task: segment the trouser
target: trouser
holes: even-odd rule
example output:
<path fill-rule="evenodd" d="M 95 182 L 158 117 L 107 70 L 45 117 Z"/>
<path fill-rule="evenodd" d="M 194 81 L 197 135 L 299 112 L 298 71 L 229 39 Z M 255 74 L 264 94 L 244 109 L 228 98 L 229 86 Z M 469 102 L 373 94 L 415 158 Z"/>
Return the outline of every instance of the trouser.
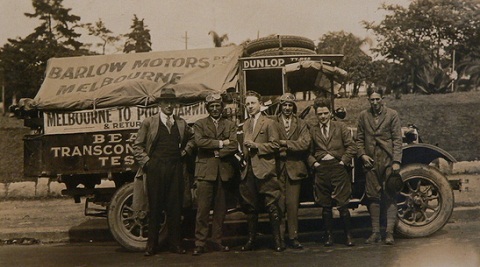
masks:
<path fill-rule="evenodd" d="M 288 235 L 289 239 L 294 239 L 298 238 L 298 216 L 299 200 L 301 185 L 301 180 L 293 180 L 289 178 L 286 168 L 284 164 L 280 174 L 280 183 L 282 192 L 281 196 L 281 200 L 279 201 L 279 205 L 283 213 L 287 212 L 286 213 L 287 222 L 288 230 Z M 285 220 L 282 220 L 281 230 L 282 236 L 285 229 Z"/>
<path fill-rule="evenodd" d="M 263 198 L 264 202 L 264 206 L 268 208 L 273 205 L 277 205 L 281 197 L 281 191 L 280 184 L 276 176 L 267 177 L 263 179 L 260 179 L 255 176 L 251 167 L 249 163 L 246 176 L 240 183 L 239 187 L 240 193 L 244 202 L 244 209 L 245 213 L 258 213 L 260 209 L 259 204 L 260 206 L 259 200 Z"/>
<path fill-rule="evenodd" d="M 166 214 L 166 222 L 168 233 L 168 239 L 170 246 L 177 246 L 181 244 L 181 216 L 183 200 L 184 182 L 182 175 L 182 164 L 180 160 L 160 159 L 150 159 L 147 172 L 147 190 L 149 206 L 148 227 L 148 244 L 156 244 L 158 237 L 163 210 Z"/>
<path fill-rule="evenodd" d="M 195 244 L 197 246 L 204 246 L 208 236 L 209 226 L 209 217 L 212 201 L 213 201 L 212 239 L 212 241 L 221 245 L 222 232 L 222 228 L 226 212 L 226 203 L 225 198 L 226 182 L 223 182 L 218 176 L 216 181 L 209 181 L 199 180 L 197 183 L 197 196 L 198 204 L 196 221 L 195 234 L 196 239 Z"/>

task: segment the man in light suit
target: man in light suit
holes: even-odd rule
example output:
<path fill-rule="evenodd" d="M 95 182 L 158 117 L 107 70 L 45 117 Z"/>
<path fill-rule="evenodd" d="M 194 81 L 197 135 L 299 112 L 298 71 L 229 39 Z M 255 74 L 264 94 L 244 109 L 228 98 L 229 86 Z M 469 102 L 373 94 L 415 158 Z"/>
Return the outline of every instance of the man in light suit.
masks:
<path fill-rule="evenodd" d="M 309 129 L 313 140 L 311 154 L 308 159 L 309 165 L 315 169 L 315 174 L 314 193 L 316 201 L 322 208 L 322 217 L 324 222 L 326 233 L 325 246 L 332 246 L 334 242 L 332 233 L 333 223 L 332 207 L 337 206 L 344 225 L 347 246 L 353 246 L 354 244 L 351 232 L 351 221 L 348 206 L 352 190 L 350 176 L 347 172 L 345 167 L 350 165 L 353 157 L 356 155 L 356 146 L 351 135 L 351 131 L 341 122 L 331 120 L 332 116 L 330 99 L 322 98 L 317 98 L 314 103 L 315 112 L 319 122 Z"/>
<path fill-rule="evenodd" d="M 285 249 L 280 236 L 281 209 L 278 202 L 281 196 L 281 191 L 280 184 L 277 177 L 275 155 L 279 147 L 279 134 L 277 125 L 274 121 L 261 114 L 261 96 L 257 93 L 253 91 L 247 91 L 245 100 L 245 104 L 249 117 L 243 125 L 244 141 L 242 149 L 246 160 L 246 166 L 241 172 L 240 193 L 243 198 L 248 222 L 249 238 L 246 244 L 242 247 L 242 251 L 255 250 L 256 235 L 258 220 L 258 215 L 260 208 L 260 199 L 264 199 L 264 205 L 268 209 L 275 245 L 275 251 L 280 252 Z"/>
<path fill-rule="evenodd" d="M 234 155 L 238 151 L 237 132 L 235 123 L 222 117 L 224 106 L 221 95 L 215 93 L 207 96 L 205 103 L 209 116 L 199 120 L 194 125 L 194 129 L 195 143 L 198 149 L 195 168 L 195 175 L 197 186 L 197 197 L 198 203 L 195 232 L 196 241 L 193 255 L 197 256 L 206 252 L 205 246 L 209 230 L 209 217 L 211 205 L 213 200 L 212 243 L 213 250 L 226 252 L 230 249 L 222 244 L 222 228 L 226 212 L 226 203 L 225 196 L 227 184 L 232 178 L 234 173 L 232 162 Z"/>
<path fill-rule="evenodd" d="M 297 108 L 294 95 L 290 93 L 286 93 L 280 97 L 280 103 L 281 113 L 275 117 L 279 127 L 280 136 L 280 141 L 279 160 L 278 164 L 279 168 L 279 176 L 283 194 L 282 200 L 280 204 L 286 213 L 287 217 L 288 232 L 289 240 L 288 245 L 293 248 L 298 249 L 304 248 L 298 239 L 298 215 L 299 199 L 302 180 L 308 177 L 308 171 L 305 163 L 308 157 L 311 139 L 307 124 L 301 119 L 296 116 Z M 284 229 L 284 221 L 282 221 L 282 232 Z"/>
<path fill-rule="evenodd" d="M 369 210 L 371 218 L 372 228 L 372 235 L 364 242 L 367 244 L 375 243 L 381 241 L 380 228 L 380 211 L 382 207 L 386 210 L 386 234 L 385 243 L 389 245 L 394 245 L 393 231 L 396 224 L 397 214 L 395 195 L 389 194 L 389 190 L 385 190 L 385 183 L 387 178 L 393 173 L 399 174 L 402 155 L 402 137 L 400 120 L 397 112 L 383 105 L 382 101 L 383 97 L 383 90 L 376 88 L 368 88 L 367 93 L 370 104 L 370 108 L 361 112 L 358 121 L 357 140 L 358 152 L 363 163 L 364 170 L 366 174 L 366 195 L 369 202 Z"/>
<path fill-rule="evenodd" d="M 187 143 L 193 136 L 192 130 L 183 119 L 173 114 L 176 103 L 176 95 L 173 88 L 162 88 L 159 98 L 160 113 L 144 120 L 139 128 L 136 140 L 133 145 L 133 154 L 140 167 L 137 173 L 134 183 L 141 184 L 134 189 L 134 201 L 141 201 L 142 196 L 135 197 L 145 191 L 148 203 L 148 225 L 148 238 L 145 256 L 150 256 L 156 253 L 162 211 L 166 211 L 167 219 L 168 239 L 171 252 L 185 254 L 186 252 L 181 243 L 182 238 L 181 229 L 181 215 L 184 189 L 183 168 L 182 157 L 189 153 L 191 148 Z"/>

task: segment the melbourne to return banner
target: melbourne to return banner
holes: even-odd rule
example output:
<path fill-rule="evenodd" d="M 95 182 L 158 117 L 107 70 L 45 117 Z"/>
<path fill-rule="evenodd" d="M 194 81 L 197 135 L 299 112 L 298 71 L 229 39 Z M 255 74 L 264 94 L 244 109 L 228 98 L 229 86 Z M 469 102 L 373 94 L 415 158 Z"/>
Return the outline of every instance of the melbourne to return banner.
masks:
<path fill-rule="evenodd" d="M 113 131 L 138 129 L 142 121 L 146 118 L 157 114 L 160 110 L 159 106 L 145 107 L 131 106 L 133 107 L 121 107 L 65 112 L 44 112 L 44 133 L 48 135 L 53 134 L 85 133 L 90 132 Z M 204 101 L 196 104 L 178 107 L 174 113 L 185 119 L 187 122 L 192 123 L 199 119 L 207 116 L 207 112 L 204 105 Z"/>
<path fill-rule="evenodd" d="M 151 105 L 159 97 L 161 89 L 165 87 L 173 87 L 180 100 L 199 99 L 212 92 L 222 92 L 231 87 L 235 87 L 238 77 L 238 59 L 243 51 L 243 46 L 231 46 L 218 48 L 123 54 L 61 58 L 53 58 L 48 61 L 45 79 L 34 100 L 36 107 L 43 110 L 75 110 L 94 109 L 119 106 Z"/>

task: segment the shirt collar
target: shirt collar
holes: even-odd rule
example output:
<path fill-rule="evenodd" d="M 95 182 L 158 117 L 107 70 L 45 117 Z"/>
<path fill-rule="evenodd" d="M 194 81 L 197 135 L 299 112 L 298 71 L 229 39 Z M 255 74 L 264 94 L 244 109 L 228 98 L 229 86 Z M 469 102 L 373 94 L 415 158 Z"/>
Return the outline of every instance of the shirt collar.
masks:
<path fill-rule="evenodd" d="M 255 121 L 258 120 L 259 116 L 260 118 L 261 112 L 258 112 L 258 113 L 252 116 L 251 115 L 252 119 L 254 119 Z"/>
<path fill-rule="evenodd" d="M 168 118 L 168 116 L 162 112 L 160 112 L 160 117 L 162 122 L 166 122 Z M 173 121 L 175 120 L 173 115 L 174 114 L 170 115 L 170 117 L 172 120 Z"/>
<path fill-rule="evenodd" d="M 220 118 L 221 120 L 221 117 L 217 119 L 216 119 L 211 116 L 209 116 L 215 124 L 215 121 L 218 125 Z"/>
<path fill-rule="evenodd" d="M 288 121 L 292 121 L 293 117 L 294 116 L 291 116 L 288 118 L 282 114 L 280 115 L 284 123 L 285 122 L 288 120 Z"/>
<path fill-rule="evenodd" d="M 330 124 L 331 120 L 329 120 L 326 124 L 326 128 L 329 129 L 330 128 Z M 321 123 L 319 123 L 320 127 L 321 127 L 324 125 Z"/>

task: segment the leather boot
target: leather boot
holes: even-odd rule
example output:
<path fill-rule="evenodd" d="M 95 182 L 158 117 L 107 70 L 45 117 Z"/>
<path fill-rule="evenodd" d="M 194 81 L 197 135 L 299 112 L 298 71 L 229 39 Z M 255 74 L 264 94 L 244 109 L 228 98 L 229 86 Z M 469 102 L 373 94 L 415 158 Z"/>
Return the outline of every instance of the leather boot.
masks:
<path fill-rule="evenodd" d="M 369 238 L 365 241 L 365 244 L 371 244 L 379 242 L 381 240 L 380 229 L 380 205 L 377 201 L 372 201 L 368 206 L 369 213 L 370 213 L 372 228 L 372 233 Z"/>
<path fill-rule="evenodd" d="M 258 221 L 258 214 L 248 214 L 247 217 L 248 228 L 249 234 L 249 238 L 247 242 L 241 249 L 243 251 L 253 251 L 255 248 L 256 233 L 257 229 Z"/>
<path fill-rule="evenodd" d="M 333 218 L 332 209 L 331 207 L 329 208 L 323 208 L 322 214 L 322 218 L 324 222 L 325 230 L 325 239 L 324 246 L 330 247 L 328 246 L 333 246 L 333 236 L 332 232 L 333 228 Z"/>
<path fill-rule="evenodd" d="M 348 209 L 346 208 L 340 210 L 340 215 L 342 219 L 344 226 L 344 231 L 346 236 L 346 240 L 345 245 L 349 246 L 353 246 L 355 245 L 351 233 L 351 217 Z"/>
<path fill-rule="evenodd" d="M 285 246 L 282 239 L 280 231 L 281 218 L 280 215 L 280 209 L 275 205 L 271 205 L 269 208 L 269 214 L 272 231 L 273 239 L 274 237 L 275 246 L 274 250 L 277 252 L 281 252 L 285 250 Z"/>

